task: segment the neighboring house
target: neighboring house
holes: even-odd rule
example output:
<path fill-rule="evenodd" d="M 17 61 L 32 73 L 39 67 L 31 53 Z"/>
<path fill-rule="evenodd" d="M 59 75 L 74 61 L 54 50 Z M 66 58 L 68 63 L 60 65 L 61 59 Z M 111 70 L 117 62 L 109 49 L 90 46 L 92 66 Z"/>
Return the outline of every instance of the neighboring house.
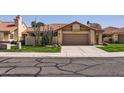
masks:
<path fill-rule="evenodd" d="M 90 24 L 85 25 L 79 22 L 75 21 L 76 22 L 73 22 L 69 24 L 49 24 L 42 27 L 41 28 L 40 30 L 42 34 L 43 31 L 52 31 L 54 32 L 54 36 L 53 40 L 54 38 L 53 42 L 56 43 L 64 45 L 87 45 L 102 44 L 102 33 L 103 31 L 100 27 L 100 29 L 96 27 L 91 27 L 94 25 Z M 35 42 L 33 32 L 34 34 L 34 32 L 33 28 L 29 27 L 28 26 L 27 31 L 26 29 L 23 33 L 24 36 L 25 34 L 25 44 L 28 45 L 34 45 Z"/>
<path fill-rule="evenodd" d="M 26 24 L 23 22 L 21 16 L 16 16 L 16 20 L 15 18 L 13 22 L 4 22 L 0 21 L 0 43 L 9 43 L 13 41 L 19 41 L 23 40 L 22 32 L 26 30 L 27 28 Z"/>
<path fill-rule="evenodd" d="M 124 44 L 124 28 L 108 27 L 104 29 L 103 35 L 105 35 L 106 40 L 104 39 L 106 41 L 113 40 L 112 41 L 113 43 L 117 43 Z M 107 39 L 108 39 L 109 40 L 107 40 Z"/>
<path fill-rule="evenodd" d="M 10 42 L 14 40 L 14 35 L 15 37 L 14 33 L 15 34 L 14 32 L 16 31 L 17 27 L 16 27 L 14 22 L 0 22 L 0 42 L 7 42 L 5 43 Z"/>

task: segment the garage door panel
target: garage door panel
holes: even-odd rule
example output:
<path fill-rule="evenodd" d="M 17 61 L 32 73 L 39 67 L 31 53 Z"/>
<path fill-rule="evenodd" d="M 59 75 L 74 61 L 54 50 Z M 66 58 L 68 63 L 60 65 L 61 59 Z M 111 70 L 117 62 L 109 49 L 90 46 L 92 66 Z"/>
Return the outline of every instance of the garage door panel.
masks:
<path fill-rule="evenodd" d="M 66 45 L 88 45 L 89 43 L 89 38 L 88 34 L 63 34 L 63 44 Z"/>
<path fill-rule="evenodd" d="M 118 39 L 119 43 L 124 44 L 124 33 L 123 35 L 119 35 L 118 37 L 119 41 Z"/>

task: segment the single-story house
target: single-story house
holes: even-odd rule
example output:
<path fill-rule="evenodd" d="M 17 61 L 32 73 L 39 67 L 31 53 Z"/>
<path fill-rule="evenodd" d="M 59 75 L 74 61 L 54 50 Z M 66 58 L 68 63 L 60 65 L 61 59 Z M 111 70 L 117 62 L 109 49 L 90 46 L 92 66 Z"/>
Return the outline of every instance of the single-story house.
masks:
<path fill-rule="evenodd" d="M 90 24 L 86 25 L 81 23 L 77 21 L 67 24 L 47 24 L 44 26 L 42 26 L 40 30 L 41 32 L 46 31 L 53 31 L 55 35 L 54 34 L 54 38 L 53 42 L 56 43 L 64 45 L 87 45 L 102 44 L 102 34 L 103 30 L 102 29 L 98 29 L 89 25 Z M 29 27 L 28 26 L 27 31 L 26 29 L 23 33 L 23 35 L 27 36 L 25 38 L 26 43 L 25 41 L 26 46 L 27 45 L 33 45 L 35 41 L 34 42 L 33 32 L 34 32 L 33 28 Z"/>
<path fill-rule="evenodd" d="M 124 44 L 124 28 L 108 27 L 104 29 L 103 36 L 104 34 L 106 39 L 110 39 L 113 43 L 117 43 Z M 106 40 L 104 41 L 108 41 L 110 40 Z"/>

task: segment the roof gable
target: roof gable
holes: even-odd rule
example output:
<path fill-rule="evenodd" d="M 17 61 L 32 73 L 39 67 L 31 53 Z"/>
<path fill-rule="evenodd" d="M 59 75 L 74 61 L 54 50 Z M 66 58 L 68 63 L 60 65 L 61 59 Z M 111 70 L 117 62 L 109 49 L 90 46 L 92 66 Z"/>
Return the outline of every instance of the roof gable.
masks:
<path fill-rule="evenodd" d="M 56 31 L 60 30 L 66 27 L 70 26 L 74 24 L 80 24 L 80 25 L 89 29 L 91 29 L 95 31 L 101 31 L 103 30 L 99 30 L 88 26 L 77 21 L 75 21 L 69 24 L 61 24 L 57 23 L 55 24 L 47 24 L 45 25 L 40 27 L 40 30 L 43 31 L 50 31 L 48 30 Z M 27 32 L 33 32 L 34 29 L 32 27 L 28 27 L 26 31 Z"/>
<path fill-rule="evenodd" d="M 97 29 L 90 27 L 77 21 L 75 21 L 71 23 L 64 26 L 57 29 L 55 30 L 60 30 L 68 26 L 75 24 L 80 24 L 82 26 L 86 27 L 95 31 L 99 31 Z"/>

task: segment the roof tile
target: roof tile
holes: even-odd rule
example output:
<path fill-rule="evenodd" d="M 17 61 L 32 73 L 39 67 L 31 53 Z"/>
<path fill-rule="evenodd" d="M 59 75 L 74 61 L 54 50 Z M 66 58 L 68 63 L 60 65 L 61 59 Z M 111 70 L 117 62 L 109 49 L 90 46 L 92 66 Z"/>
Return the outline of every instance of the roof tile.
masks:
<path fill-rule="evenodd" d="M 14 22 L 0 22 L 0 31 L 4 32 L 5 31 L 11 31 L 17 29 L 17 27 L 16 27 Z"/>

